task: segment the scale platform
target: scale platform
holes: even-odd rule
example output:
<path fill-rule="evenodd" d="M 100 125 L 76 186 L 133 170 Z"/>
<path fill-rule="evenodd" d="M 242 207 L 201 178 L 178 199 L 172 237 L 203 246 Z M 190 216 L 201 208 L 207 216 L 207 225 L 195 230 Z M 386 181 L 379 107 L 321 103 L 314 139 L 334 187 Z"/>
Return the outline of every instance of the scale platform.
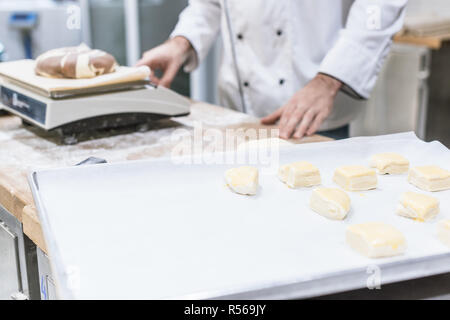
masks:
<path fill-rule="evenodd" d="M 5 110 L 22 118 L 24 123 L 48 132 L 53 131 L 62 137 L 62 142 L 71 144 L 77 142 L 76 136 L 87 131 L 93 131 L 133 126 L 137 127 L 164 118 L 182 116 L 189 114 L 189 100 L 167 88 L 150 85 L 146 77 L 149 75 L 138 68 L 128 68 L 122 67 L 117 74 L 112 74 L 90 79 L 75 80 L 71 79 L 48 79 L 34 75 L 32 60 L 23 60 L 0 64 L 0 76 L 2 80 L 0 87 L 0 100 Z"/>

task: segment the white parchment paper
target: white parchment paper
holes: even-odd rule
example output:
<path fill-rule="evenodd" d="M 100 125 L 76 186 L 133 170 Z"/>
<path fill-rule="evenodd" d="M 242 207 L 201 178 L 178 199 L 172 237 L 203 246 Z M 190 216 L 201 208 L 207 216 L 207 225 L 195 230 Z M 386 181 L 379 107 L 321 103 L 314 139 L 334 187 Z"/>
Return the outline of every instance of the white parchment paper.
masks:
<path fill-rule="evenodd" d="M 263 174 L 259 177 L 261 187 L 257 196 L 250 197 L 234 194 L 226 187 L 223 178 L 224 170 L 232 166 L 215 164 L 176 165 L 169 159 L 152 161 L 141 161 L 41 171 L 37 173 L 38 193 L 45 236 L 57 274 L 72 273 L 70 289 L 75 298 L 162 298 L 188 296 L 209 292 L 227 292 L 267 286 L 276 283 L 305 280 L 335 272 L 446 253 L 450 251 L 436 238 L 436 223 L 443 219 L 450 219 L 450 190 L 431 193 L 440 200 L 441 211 L 437 218 L 422 224 L 396 215 L 395 210 L 401 193 L 407 191 L 421 191 L 407 182 L 407 175 L 379 175 L 379 187 L 375 190 L 349 193 L 352 202 L 350 215 L 343 221 L 331 221 L 311 211 L 308 204 L 312 188 L 294 190 L 287 188 L 275 175 Z M 368 165 L 368 159 L 372 154 L 382 152 L 397 152 L 408 158 L 412 166 L 431 164 L 450 170 L 450 151 L 438 142 L 425 143 L 416 138 L 413 133 L 386 136 L 348 139 L 340 141 L 294 146 L 282 149 L 280 156 L 280 164 L 303 160 L 312 162 L 320 169 L 324 186 L 336 186 L 332 181 L 333 170 L 338 166 L 353 164 Z M 391 224 L 405 234 L 408 246 L 406 254 L 398 257 L 373 260 L 360 256 L 345 244 L 345 232 L 347 225 L 377 220 Z"/>

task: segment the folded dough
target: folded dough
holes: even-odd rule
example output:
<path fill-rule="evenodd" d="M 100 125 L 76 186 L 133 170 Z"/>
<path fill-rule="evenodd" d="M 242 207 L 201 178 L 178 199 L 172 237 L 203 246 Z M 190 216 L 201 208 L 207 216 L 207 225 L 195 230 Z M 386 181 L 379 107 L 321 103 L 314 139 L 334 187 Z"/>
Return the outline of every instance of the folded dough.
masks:
<path fill-rule="evenodd" d="M 444 169 L 437 166 L 421 166 L 412 168 L 409 172 L 408 179 L 410 183 L 423 190 L 432 192 L 435 191 L 440 191 L 450 189 L 450 172 Z"/>
<path fill-rule="evenodd" d="M 109 73 L 114 72 L 118 65 L 114 57 L 106 52 L 99 50 L 94 50 L 83 44 L 76 47 L 67 47 L 55 49 L 46 52 L 37 57 L 36 61 L 35 72 L 38 75 L 51 78 L 71 78 L 75 79 L 90 78 Z"/>
<path fill-rule="evenodd" d="M 439 222 L 438 225 L 438 237 L 443 243 L 449 247 L 450 247 L 450 219 L 446 220 L 444 220 Z"/>
<path fill-rule="evenodd" d="M 433 197 L 423 194 L 412 192 L 406 192 L 402 194 L 397 210 L 397 214 L 405 217 L 414 219 L 418 221 L 424 221 L 429 220 L 435 217 L 439 212 L 439 200 Z"/>
<path fill-rule="evenodd" d="M 310 200 L 310 206 L 312 210 L 325 217 L 330 219 L 337 220 L 343 220 L 349 212 L 350 208 L 350 199 L 348 195 L 343 191 L 337 188 L 330 188 L 320 187 L 313 190 Z"/>
<path fill-rule="evenodd" d="M 382 153 L 373 155 L 370 159 L 370 166 L 377 169 L 379 174 L 400 174 L 408 172 L 409 166 L 409 162 L 406 158 L 399 154 L 395 153 Z"/>
<path fill-rule="evenodd" d="M 373 189 L 377 187 L 377 178 L 375 170 L 363 166 L 356 165 L 352 166 L 343 166 L 335 170 L 333 181 L 346 190 L 351 191 L 360 191 Z"/>
<path fill-rule="evenodd" d="M 310 163 L 303 161 L 301 162 L 295 162 L 290 164 L 284 165 L 279 168 L 278 175 L 279 179 L 285 183 L 291 188 L 306 187 L 317 185 L 321 184 L 321 178 L 319 169 Z"/>
<path fill-rule="evenodd" d="M 370 258 L 376 258 L 394 256 L 404 253 L 406 246 L 406 240 L 402 233 L 394 227 L 387 224 L 376 222 L 367 223 L 352 225 L 347 228 L 346 236 L 346 240 L 350 247 L 359 253 Z"/>
<path fill-rule="evenodd" d="M 230 189 L 239 194 L 248 195 L 256 195 L 258 188 L 258 169 L 253 167 L 247 166 L 235 168 L 230 169 L 225 172 L 225 178 L 226 182 Z"/>

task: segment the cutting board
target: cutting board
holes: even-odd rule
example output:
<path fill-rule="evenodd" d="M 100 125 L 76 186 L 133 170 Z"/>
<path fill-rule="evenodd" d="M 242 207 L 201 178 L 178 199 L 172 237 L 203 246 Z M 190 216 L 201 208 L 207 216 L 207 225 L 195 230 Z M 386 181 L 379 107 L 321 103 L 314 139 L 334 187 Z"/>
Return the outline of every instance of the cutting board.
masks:
<path fill-rule="evenodd" d="M 33 88 L 45 94 L 50 95 L 53 93 L 77 90 L 97 88 L 133 82 L 148 79 L 151 70 L 146 66 L 136 67 L 119 67 L 115 72 L 88 79 L 68 79 L 48 78 L 36 75 L 34 70 L 35 64 L 35 60 L 18 60 L 15 61 L 0 63 L 0 76 L 4 77 L 8 80 L 17 82 Z"/>

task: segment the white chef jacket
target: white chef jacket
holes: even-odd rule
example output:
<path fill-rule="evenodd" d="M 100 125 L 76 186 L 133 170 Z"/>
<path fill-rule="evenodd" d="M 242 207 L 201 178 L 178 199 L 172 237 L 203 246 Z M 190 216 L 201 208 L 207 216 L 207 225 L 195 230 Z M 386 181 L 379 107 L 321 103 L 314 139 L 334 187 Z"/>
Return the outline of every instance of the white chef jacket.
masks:
<path fill-rule="evenodd" d="M 374 86 L 379 72 L 392 44 L 392 36 L 402 28 L 406 0 L 190 0 L 188 5 L 180 15 L 179 20 L 170 37 L 182 36 L 188 39 L 194 48 L 194 52 L 189 58 L 185 67 L 186 72 L 193 70 L 206 56 L 220 29 L 222 36 L 223 50 L 220 65 L 218 82 L 220 104 L 259 117 L 270 114 L 287 102 L 296 92 L 303 87 L 319 72 L 327 74 L 343 82 L 343 91 L 361 99 L 367 99 Z M 344 94 L 338 94 L 333 112 L 319 129 L 324 130 L 336 128 L 349 123 L 356 115 L 361 106 Z"/>

